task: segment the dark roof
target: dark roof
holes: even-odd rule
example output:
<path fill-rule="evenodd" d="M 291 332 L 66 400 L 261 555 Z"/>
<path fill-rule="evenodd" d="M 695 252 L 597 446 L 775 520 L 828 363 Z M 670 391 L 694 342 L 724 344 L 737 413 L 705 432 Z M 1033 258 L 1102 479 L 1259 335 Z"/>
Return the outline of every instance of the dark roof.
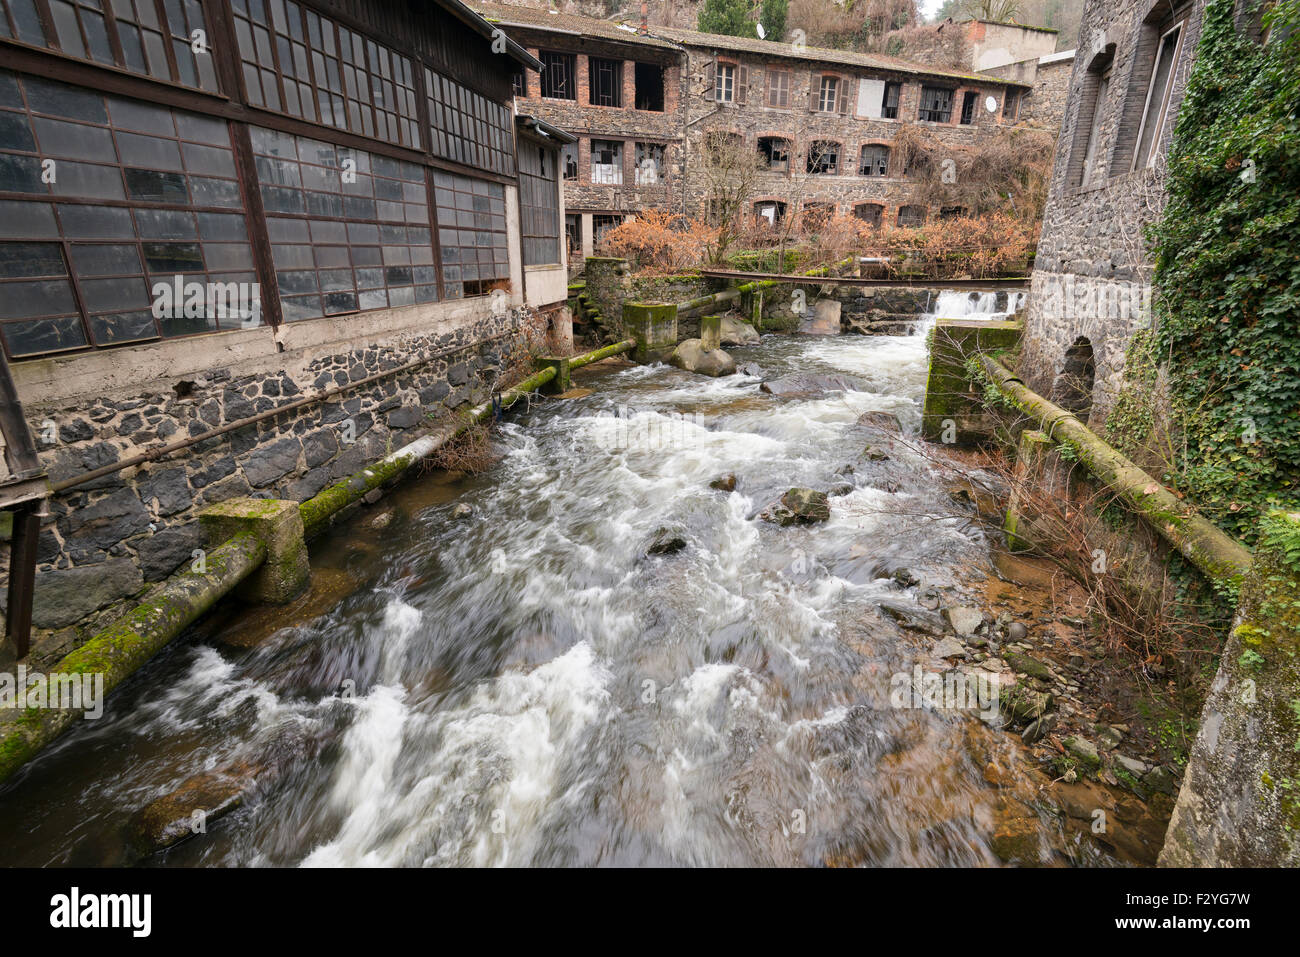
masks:
<path fill-rule="evenodd" d="M 495 29 L 478 13 L 460 0 L 434 0 L 442 7 L 472 30 L 489 39 L 493 38 Z M 511 57 L 524 66 L 538 72 L 543 68 L 541 62 L 530 54 L 514 40 L 506 36 L 506 48 Z"/>
<path fill-rule="evenodd" d="M 486 3 L 481 0 L 469 0 L 470 4 L 489 22 L 510 26 L 521 27 L 652 47 L 680 52 L 680 45 L 655 35 L 659 28 L 653 28 L 651 35 L 639 34 L 636 23 L 624 23 L 507 4 Z"/>
<path fill-rule="evenodd" d="M 539 118 L 528 114 L 517 114 L 515 118 L 516 124 L 526 130 L 537 133 L 544 139 L 553 139 L 562 144 L 570 144 L 578 141 L 578 137 Z"/>

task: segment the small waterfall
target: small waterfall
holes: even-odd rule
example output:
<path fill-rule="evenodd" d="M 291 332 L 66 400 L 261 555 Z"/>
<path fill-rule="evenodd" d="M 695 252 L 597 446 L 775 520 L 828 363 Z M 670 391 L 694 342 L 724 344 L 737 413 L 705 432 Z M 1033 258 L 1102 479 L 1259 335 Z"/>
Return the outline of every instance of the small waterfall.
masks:
<path fill-rule="evenodd" d="M 973 291 L 969 292 L 955 291 L 942 291 L 935 300 L 928 318 L 933 319 L 976 319 L 999 320 L 1008 318 L 1023 305 L 1025 293 L 1016 291 L 1006 293 Z"/>

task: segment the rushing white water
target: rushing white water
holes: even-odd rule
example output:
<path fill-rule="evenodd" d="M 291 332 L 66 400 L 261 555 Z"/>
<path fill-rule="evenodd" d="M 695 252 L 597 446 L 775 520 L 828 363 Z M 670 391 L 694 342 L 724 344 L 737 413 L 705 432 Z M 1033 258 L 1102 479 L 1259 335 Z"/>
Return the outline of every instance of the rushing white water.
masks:
<path fill-rule="evenodd" d="M 502 425 L 500 463 L 460 492 L 473 517 L 455 521 L 447 504 L 420 505 L 414 488 L 389 501 L 405 514 L 377 536 L 358 528 L 335 537 L 333 557 L 313 554 L 315 568 L 334 562 L 359 580 L 356 593 L 312 619 L 276 631 L 250 651 L 217 650 L 201 641 L 177 648 L 113 704 L 103 725 L 71 738 L 4 802 L 22 802 L 33 825 L 15 838 L 16 859 L 42 863 L 114 859 L 95 833 L 117 833 L 129 813 L 197 771 L 246 762 L 259 769 L 259 791 L 236 816 L 168 853 L 167 862 L 331 865 L 816 864 L 833 858 L 884 864 L 989 863 L 986 804 L 994 799 L 962 748 L 960 722 L 938 714 L 889 708 L 889 678 L 923 659 L 919 643 L 878 611 L 880 601 L 916 604 L 890 577 L 901 566 L 942 587 L 987 553 L 983 534 L 946 498 L 923 455 L 857 423 L 864 412 L 889 412 L 914 436 L 925 369 L 924 336 L 771 339 L 746 352 L 765 372 L 713 380 L 659 367 L 593 370 L 594 396 L 532 410 Z M 757 515 L 791 485 L 838 486 L 830 522 L 779 529 Z M 763 376 L 808 370 L 854 376 L 862 390 L 782 400 L 758 391 Z M 933 315 L 998 316 L 988 295 L 941 294 Z M 647 555 L 647 543 L 663 528 L 676 529 L 687 545 L 672 555 Z M 51 799 L 74 763 L 83 792 L 70 809 Z M 727 471 L 739 476 L 736 492 L 714 491 L 708 482 Z M 867 442 L 891 444 L 887 461 L 861 457 Z"/>

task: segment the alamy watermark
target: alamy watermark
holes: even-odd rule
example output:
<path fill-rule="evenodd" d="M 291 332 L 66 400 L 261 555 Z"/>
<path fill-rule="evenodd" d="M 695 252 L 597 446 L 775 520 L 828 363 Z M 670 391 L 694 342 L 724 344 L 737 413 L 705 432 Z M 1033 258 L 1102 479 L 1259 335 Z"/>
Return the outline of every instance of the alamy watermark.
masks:
<path fill-rule="evenodd" d="M 998 717 L 1000 702 L 1000 684 L 995 675 L 954 671 L 940 672 L 926 672 L 918 663 L 911 672 L 899 672 L 892 674 L 890 682 L 890 705 L 902 709 L 918 709 L 927 707 L 940 710 L 977 711 L 984 720 L 993 721 Z"/>
<path fill-rule="evenodd" d="M 261 305 L 260 284 L 256 282 L 203 282 L 187 279 L 182 275 L 175 275 L 171 279 L 155 282 L 151 288 L 153 316 L 158 319 L 200 318 L 237 319 L 243 328 L 256 328 L 261 322 Z"/>
<path fill-rule="evenodd" d="M 1042 315 L 1050 319 L 1090 319 L 1127 320 L 1145 324 L 1149 319 L 1151 312 L 1151 287 L 1149 283 L 1079 277 L 1072 274 L 1057 274 L 1037 278 L 1033 285 L 1033 293 L 1039 302 Z"/>
<path fill-rule="evenodd" d="M 0 672 L 0 709 L 26 710 L 30 708 L 40 709 L 85 711 L 85 719 L 97 719 L 103 715 L 104 677 L 103 672 L 89 673 L 52 673 L 48 675 L 28 670 L 27 665 L 18 665 L 16 673 Z"/>

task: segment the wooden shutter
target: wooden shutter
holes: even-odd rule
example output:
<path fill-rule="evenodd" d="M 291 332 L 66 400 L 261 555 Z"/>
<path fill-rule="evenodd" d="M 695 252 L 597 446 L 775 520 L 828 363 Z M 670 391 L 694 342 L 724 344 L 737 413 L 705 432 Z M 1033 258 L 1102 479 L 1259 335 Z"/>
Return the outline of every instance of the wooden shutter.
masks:
<path fill-rule="evenodd" d="M 852 79 L 848 76 L 841 76 L 839 79 L 839 93 L 838 112 L 843 115 L 848 114 L 852 108 L 851 104 L 850 89 Z"/>
<path fill-rule="evenodd" d="M 819 109 L 820 86 L 820 74 L 815 71 L 810 74 L 809 89 L 809 112 L 815 112 Z"/>
<path fill-rule="evenodd" d="M 743 65 L 737 65 L 735 72 L 735 84 L 734 99 L 737 104 L 744 105 L 747 101 L 748 73 L 748 68 Z"/>
<path fill-rule="evenodd" d="M 716 99 L 715 88 L 715 61 L 710 61 L 707 65 L 705 71 L 705 83 L 703 91 L 703 95 L 708 99 Z"/>

